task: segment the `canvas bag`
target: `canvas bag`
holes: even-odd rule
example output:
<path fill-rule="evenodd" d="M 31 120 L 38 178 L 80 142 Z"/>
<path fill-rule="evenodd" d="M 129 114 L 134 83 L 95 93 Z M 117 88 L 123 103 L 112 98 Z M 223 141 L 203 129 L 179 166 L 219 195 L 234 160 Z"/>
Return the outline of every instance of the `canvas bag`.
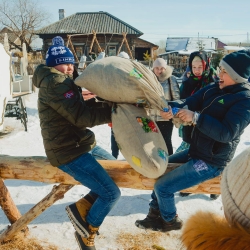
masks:
<path fill-rule="evenodd" d="M 115 112 L 112 113 L 112 127 L 116 141 L 121 152 L 129 164 L 139 173 L 149 178 L 157 178 L 163 174 L 166 170 L 168 162 L 168 153 L 166 145 L 161 133 L 155 122 L 150 119 L 144 108 L 129 104 L 118 104 Z"/>
<path fill-rule="evenodd" d="M 163 88 L 152 71 L 139 62 L 133 61 L 116 56 L 110 56 L 96 61 L 90 64 L 83 72 L 80 76 L 75 79 L 75 83 L 79 86 L 87 89 L 98 96 L 109 101 L 119 103 L 141 103 L 144 105 L 161 110 L 165 107 L 167 107 L 167 102 L 164 97 Z"/>

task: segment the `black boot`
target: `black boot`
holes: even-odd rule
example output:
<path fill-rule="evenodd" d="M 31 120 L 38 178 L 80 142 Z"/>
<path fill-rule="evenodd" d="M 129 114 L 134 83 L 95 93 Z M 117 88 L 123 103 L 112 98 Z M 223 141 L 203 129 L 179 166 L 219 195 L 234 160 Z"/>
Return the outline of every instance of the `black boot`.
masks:
<path fill-rule="evenodd" d="M 135 223 L 135 224 L 138 228 L 145 229 L 150 229 L 154 231 L 158 231 L 158 229 L 156 228 L 160 227 L 161 222 L 160 211 L 152 208 L 151 209 L 150 207 L 149 212 L 145 219 L 141 220 L 137 220 Z"/>
<path fill-rule="evenodd" d="M 162 228 L 158 228 L 159 231 L 163 232 L 167 232 L 173 230 L 177 230 L 181 229 L 183 224 L 182 220 L 178 217 L 178 216 L 177 214 L 172 220 L 168 222 L 164 220 L 161 217 L 162 223 Z"/>
<path fill-rule="evenodd" d="M 190 193 L 181 192 L 179 193 L 181 197 L 185 197 L 190 195 Z"/>
<path fill-rule="evenodd" d="M 210 194 L 210 199 L 212 200 L 216 200 L 219 196 L 219 194 Z"/>

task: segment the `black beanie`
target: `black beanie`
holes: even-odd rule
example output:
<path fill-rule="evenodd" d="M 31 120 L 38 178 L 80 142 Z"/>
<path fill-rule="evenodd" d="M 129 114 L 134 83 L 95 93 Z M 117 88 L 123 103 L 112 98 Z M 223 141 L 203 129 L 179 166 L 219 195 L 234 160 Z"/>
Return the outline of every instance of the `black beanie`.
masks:
<path fill-rule="evenodd" d="M 222 66 L 233 80 L 237 83 L 247 82 L 249 77 L 250 77 L 250 50 L 241 50 L 239 51 L 230 53 L 223 58 L 220 63 L 220 66 Z"/>

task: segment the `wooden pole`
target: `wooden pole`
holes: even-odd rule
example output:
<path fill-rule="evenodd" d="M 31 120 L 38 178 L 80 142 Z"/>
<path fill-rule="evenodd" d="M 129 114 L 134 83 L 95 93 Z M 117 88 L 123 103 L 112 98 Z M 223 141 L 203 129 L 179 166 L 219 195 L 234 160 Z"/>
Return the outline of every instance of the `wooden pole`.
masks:
<path fill-rule="evenodd" d="M 124 35 L 123 34 L 123 38 L 121 43 L 119 47 L 117 53 L 117 57 L 118 55 L 120 52 L 120 51 L 125 39 Z"/>
<path fill-rule="evenodd" d="M 133 56 L 128 43 L 126 37 L 126 33 L 123 32 L 122 35 L 123 33 L 125 43 L 129 53 L 131 59 L 133 59 Z"/>
<path fill-rule="evenodd" d="M 96 33 L 93 29 L 92 33 L 93 31 L 93 37 L 90 45 L 89 52 L 89 53 L 92 52 L 92 48 L 96 37 Z"/>
<path fill-rule="evenodd" d="M 77 62 L 78 64 L 79 62 L 77 55 L 76 55 L 74 47 L 71 40 L 71 38 L 70 36 L 68 40 L 71 47 L 71 49 L 74 55 Z"/>
<path fill-rule="evenodd" d="M 1 177 L 0 179 L 0 205 L 6 216 L 11 224 L 12 224 L 16 221 L 22 216 L 15 204 L 7 188 L 4 183 L 3 179 Z"/>
<path fill-rule="evenodd" d="M 55 167 L 51 166 L 46 157 L 39 156 L 27 157 L 20 157 L 16 156 L 0 155 L 0 178 L 7 179 L 17 179 L 37 181 L 41 182 L 50 183 L 59 183 L 75 185 L 80 184 L 70 176 L 59 169 Z M 140 174 L 133 169 L 126 161 L 121 161 L 101 160 L 97 162 L 99 162 L 104 168 L 119 187 L 126 188 L 130 188 L 148 190 L 152 190 L 156 180 L 148 178 Z M 216 194 L 220 194 L 220 178 L 218 177 L 211 180 L 209 180 L 186 190 L 184 192 L 199 193 Z M 182 164 L 173 164 L 169 163 L 167 168 L 166 173 L 172 170 L 181 165 Z"/>
<path fill-rule="evenodd" d="M 74 186 L 73 185 L 69 185 L 61 184 L 57 186 L 54 186 L 51 192 L 43 199 L 26 213 L 14 223 L 6 230 L 0 235 L 0 243 L 4 242 L 12 238 L 15 234 L 21 230 L 37 217 L 44 211 L 58 200 L 63 198 L 65 193 L 70 189 Z"/>

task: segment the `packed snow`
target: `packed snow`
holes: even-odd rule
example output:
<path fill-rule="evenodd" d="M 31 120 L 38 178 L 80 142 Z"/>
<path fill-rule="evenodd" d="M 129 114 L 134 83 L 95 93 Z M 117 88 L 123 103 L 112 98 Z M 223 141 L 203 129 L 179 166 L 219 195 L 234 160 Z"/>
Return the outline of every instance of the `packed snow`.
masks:
<path fill-rule="evenodd" d="M 181 231 L 174 231 L 167 233 L 154 232 L 138 229 L 133 223 L 138 219 L 143 219 L 146 215 L 148 211 L 151 191 L 121 188 L 122 196 L 116 205 L 106 218 L 100 229 L 100 235 L 96 237 L 96 248 L 100 250 L 129 249 L 153 249 L 158 246 L 168 250 L 184 249 L 181 245 L 180 239 Z M 30 235 L 38 239 L 43 242 L 48 242 L 55 245 L 61 250 L 74 250 L 79 249 L 74 237 L 74 229 L 67 216 L 65 211 L 65 207 L 70 204 L 75 202 L 88 192 L 88 189 L 80 185 L 74 187 L 66 193 L 64 198 L 58 201 L 44 212 L 37 218 L 29 224 Z M 0 135 L 0 154 L 4 155 L 21 156 L 45 156 L 39 122 L 37 107 L 37 91 L 25 97 L 28 117 L 28 130 L 26 133 L 23 126 L 20 121 L 13 118 L 5 118 L 5 129 Z M 37 182 L 17 180 L 6 180 L 5 183 L 9 190 L 13 199 L 19 210 L 23 214 L 25 213 L 48 194 L 54 185 Z M 220 196 L 217 200 L 210 200 L 209 195 L 199 194 L 194 194 L 187 197 L 181 197 L 176 193 L 175 198 L 179 217 L 185 222 L 190 216 L 198 210 L 211 211 L 218 214 L 223 215 L 223 208 Z M 96 135 L 97 144 L 110 152 L 110 128 L 107 124 L 92 128 Z M 242 137 L 236 152 L 236 155 L 250 145 L 250 127 L 247 127 Z M 5 229 L 10 224 L 2 210 L 0 208 L 0 231 Z M 174 128 L 172 140 L 173 142 L 174 150 L 180 145 L 181 139 L 178 135 L 178 129 Z M 123 156 L 120 154 L 118 160 L 124 160 Z"/>

